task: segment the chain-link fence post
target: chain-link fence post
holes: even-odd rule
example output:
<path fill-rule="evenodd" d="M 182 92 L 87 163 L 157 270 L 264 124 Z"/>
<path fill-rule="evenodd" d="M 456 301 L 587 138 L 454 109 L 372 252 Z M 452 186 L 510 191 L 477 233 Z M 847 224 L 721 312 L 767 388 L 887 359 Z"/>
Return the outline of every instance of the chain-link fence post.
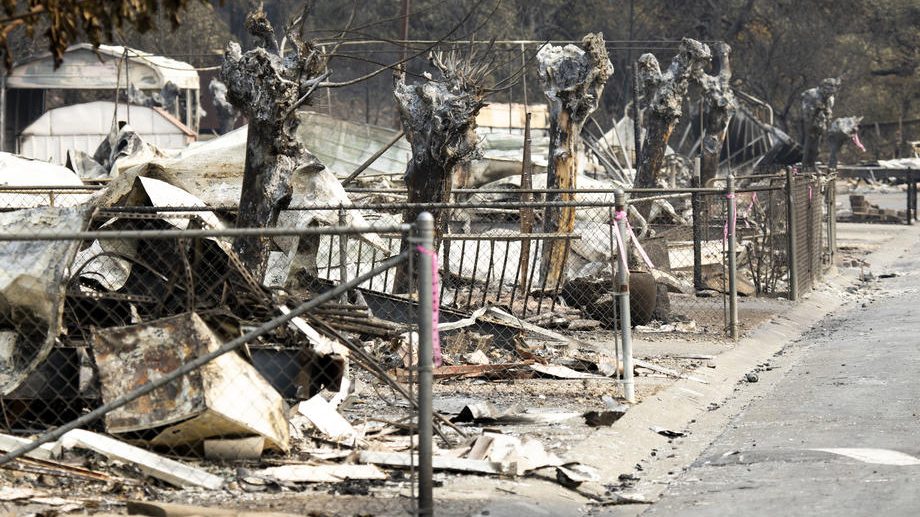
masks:
<path fill-rule="evenodd" d="M 694 286 L 695 290 L 699 291 L 703 289 L 702 268 L 702 223 L 703 217 L 702 202 L 702 195 L 698 192 L 692 192 L 691 197 L 692 223 L 693 255 L 693 272 Z M 694 161 L 693 176 L 691 180 L 691 187 L 696 188 L 701 187 L 700 172 L 700 158 L 696 157 Z"/>
<path fill-rule="evenodd" d="M 419 339 L 418 366 L 419 375 L 418 410 L 419 461 L 418 500 L 418 512 L 420 516 L 433 516 L 433 471 L 432 460 L 433 416 L 432 386 L 433 382 L 432 363 L 433 331 L 433 258 L 437 252 L 434 248 L 434 218 L 429 212 L 423 212 L 416 218 L 416 228 L 420 254 L 418 262 L 418 317 Z"/>
<path fill-rule="evenodd" d="M 913 176 L 912 171 L 909 167 L 905 172 L 906 194 L 906 223 L 912 226 L 914 217 L 913 210 Z"/>
<path fill-rule="evenodd" d="M 729 297 L 729 331 L 730 337 L 734 340 L 738 340 L 738 313 L 737 300 L 736 227 L 736 206 L 734 176 L 729 174 L 726 181 L 727 215 L 727 233 L 728 261 Z"/>
<path fill-rule="evenodd" d="M 836 171 L 833 171 L 826 184 L 827 192 L 827 214 L 828 240 L 827 244 L 829 253 L 828 258 L 830 267 L 834 265 L 836 256 Z"/>
<path fill-rule="evenodd" d="M 788 249 L 787 256 L 789 295 L 790 300 L 797 300 L 799 295 L 798 282 L 797 238 L 796 231 L 796 212 L 794 202 L 794 177 L 792 167 L 786 167 L 786 194 L 787 228 L 787 245 Z"/>
<path fill-rule="evenodd" d="M 631 334 L 630 297 L 629 283 L 630 277 L 628 265 L 629 233 L 626 218 L 626 194 L 621 190 L 616 190 L 615 195 L 616 222 L 622 248 L 618 250 L 618 269 L 617 280 L 619 284 L 617 291 L 619 299 L 619 317 L 622 342 L 623 363 L 623 380 L 624 396 L 629 403 L 636 403 L 634 382 Z"/>
<path fill-rule="evenodd" d="M 348 280 L 348 272 L 346 260 L 348 249 L 347 235 L 343 234 L 338 235 L 339 251 L 339 277 L 340 283 L 346 283 Z M 340 205 L 338 213 L 338 224 L 342 227 L 347 226 L 347 218 L 344 206 Z M 347 303 L 348 297 L 348 292 L 342 294 L 340 301 L 342 303 Z"/>

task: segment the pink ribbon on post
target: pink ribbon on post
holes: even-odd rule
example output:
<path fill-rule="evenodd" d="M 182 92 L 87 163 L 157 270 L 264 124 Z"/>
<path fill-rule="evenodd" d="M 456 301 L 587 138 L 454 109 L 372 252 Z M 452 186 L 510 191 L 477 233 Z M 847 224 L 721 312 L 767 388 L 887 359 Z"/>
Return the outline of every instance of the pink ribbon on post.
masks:
<path fill-rule="evenodd" d="M 626 211 L 615 211 L 614 220 L 616 222 L 625 220 L 629 236 L 630 236 L 635 244 L 637 251 L 650 271 L 655 268 L 654 267 L 653 263 L 636 236 L 632 227 L 626 215 Z M 613 223 L 613 231 L 616 237 L 619 250 L 625 250 L 625 243 L 617 225 Z M 618 255 L 622 256 L 625 254 L 621 253 Z"/>
<path fill-rule="evenodd" d="M 442 354 L 439 335 L 439 307 L 440 303 L 439 296 L 440 292 L 439 269 L 437 253 L 427 249 L 419 245 L 416 250 L 421 254 L 430 257 L 432 264 L 432 360 L 435 367 L 441 366 L 442 362 Z"/>
<path fill-rule="evenodd" d="M 625 246 L 623 238 L 616 223 L 626 218 L 626 212 L 621 210 L 614 213 L 614 221 L 612 225 L 612 229 L 617 242 L 618 252 L 618 259 L 625 269 L 628 268 L 624 251 L 625 250 Z"/>

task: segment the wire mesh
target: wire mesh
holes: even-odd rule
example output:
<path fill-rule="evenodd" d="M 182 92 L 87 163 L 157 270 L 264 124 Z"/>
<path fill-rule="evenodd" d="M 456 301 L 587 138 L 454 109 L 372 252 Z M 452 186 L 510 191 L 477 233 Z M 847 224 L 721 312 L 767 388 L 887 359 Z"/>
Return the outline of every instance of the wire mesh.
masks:
<path fill-rule="evenodd" d="M 344 227 L 275 230 L 272 252 L 262 274 L 237 257 L 229 233 L 212 224 L 212 212 L 151 214 L 143 212 L 98 213 L 89 204 L 69 207 L 46 206 L 0 213 L 0 407 L 3 431 L 15 435 L 39 435 L 55 440 L 64 431 L 65 461 L 84 465 L 87 492 L 118 479 L 140 487 L 150 475 L 158 484 L 215 489 L 232 482 L 246 491 L 274 491 L 306 482 L 326 484 L 353 476 L 373 484 L 389 478 L 375 466 L 341 461 L 368 439 L 387 445 L 391 451 L 407 453 L 417 447 L 416 379 L 419 313 L 411 291 L 390 296 L 388 304 L 403 307 L 403 319 L 378 318 L 358 289 L 399 268 L 415 277 L 408 255 L 381 252 L 372 268 L 347 267 L 343 258 L 363 242 L 379 240 L 378 232 L 357 233 Z M 405 225 L 379 225 L 379 234 L 406 238 Z M 56 452 L 47 455 L 52 473 L 62 469 Z M 15 459 L 16 469 L 32 460 Z M 414 478 L 403 477 L 408 491 Z M 285 468 L 292 460 L 301 470 Z"/>

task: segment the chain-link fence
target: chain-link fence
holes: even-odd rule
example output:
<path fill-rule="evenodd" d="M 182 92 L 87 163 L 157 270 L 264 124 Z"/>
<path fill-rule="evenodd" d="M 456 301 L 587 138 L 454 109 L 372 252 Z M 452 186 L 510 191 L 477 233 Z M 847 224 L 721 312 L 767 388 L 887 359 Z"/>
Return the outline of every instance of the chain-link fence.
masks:
<path fill-rule="evenodd" d="M 430 364 L 432 347 L 431 266 L 427 255 L 414 253 L 431 247 L 411 224 L 389 224 L 258 229 L 225 228 L 214 212 L 124 207 L 98 209 L 89 203 L 70 206 L 44 206 L 0 213 L 0 374 L 1 448 L 10 452 L 0 462 L 27 474 L 65 475 L 89 482 L 72 495 L 91 494 L 95 484 L 121 480 L 133 487 L 148 476 L 168 485 L 216 489 L 229 482 L 260 491 L 273 484 L 330 483 L 351 479 L 380 482 L 388 478 L 372 459 L 356 464 L 330 463 L 371 438 L 406 452 L 406 468 L 419 462 L 407 453 L 431 444 L 430 380 L 426 410 L 418 411 L 426 399 L 417 395 L 419 364 Z M 234 250 L 234 238 L 263 238 L 272 250 L 263 265 L 243 264 Z M 370 307 L 361 289 L 388 286 L 395 275 L 405 275 L 407 288 Z M 378 251 L 365 263 L 348 258 L 367 245 Z M 380 246 L 389 240 L 413 244 L 411 252 Z M 313 462 L 292 469 L 285 465 L 293 458 Z M 38 434 L 36 443 L 15 437 Z M 261 468 L 233 472 L 228 466 Z M 416 290 L 417 278 L 426 280 L 425 288 Z M 433 429 L 440 430 L 451 423 L 438 421 Z"/>
<path fill-rule="evenodd" d="M 33 468 L 37 450 L 45 461 L 58 461 L 61 443 L 93 468 L 82 475 L 137 480 L 136 467 L 147 475 L 177 486 L 219 487 L 229 480 L 253 491 L 299 483 L 357 479 L 415 486 L 414 477 L 395 478 L 376 467 L 430 465 L 433 447 L 452 447 L 467 433 L 432 410 L 432 391 L 442 411 L 456 388 L 444 380 L 477 378 L 606 381 L 605 394 L 632 375 L 620 311 L 626 296 L 634 330 L 676 335 L 730 336 L 745 312 L 738 316 L 736 296 L 745 280 L 754 284 L 758 293 L 776 293 L 792 275 L 795 286 L 816 280 L 827 262 L 829 184 L 820 176 L 792 176 L 793 189 L 785 189 L 786 176 L 751 179 L 723 188 L 637 190 L 619 207 L 611 190 L 579 192 L 579 201 L 554 201 L 555 191 L 457 191 L 450 203 L 410 204 L 370 192 L 352 206 L 293 206 L 279 214 L 279 227 L 266 230 L 232 228 L 236 207 L 104 206 L 86 203 L 92 191 L 74 192 L 72 201 L 53 188 L 4 192 L 11 210 L 0 213 L 0 383 L 5 440 L 34 433 L 55 446 L 31 451 L 32 458 L 17 457 L 17 468 Z M 261 264 L 243 264 L 234 249 L 236 238 L 258 239 L 267 251 Z M 406 213 L 434 212 L 441 226 L 420 237 L 417 225 L 402 223 Z M 501 418 L 480 407 L 453 408 L 458 423 Z M 550 227 L 549 210 L 572 215 L 569 226 Z M 617 282 L 621 254 L 630 272 L 627 288 Z M 791 254 L 809 264 L 804 274 L 788 267 Z M 421 470 L 422 487 L 431 488 L 431 471 Z M 429 238 L 437 252 L 415 253 Z"/>
<path fill-rule="evenodd" d="M 750 282 L 752 291 L 759 295 L 781 295 L 795 299 L 815 286 L 833 263 L 836 237 L 835 220 L 835 175 L 826 173 L 806 173 L 790 170 L 784 174 L 762 177 L 747 177 L 749 185 L 739 191 L 739 214 L 738 237 L 741 249 L 739 276 L 745 281 Z"/>

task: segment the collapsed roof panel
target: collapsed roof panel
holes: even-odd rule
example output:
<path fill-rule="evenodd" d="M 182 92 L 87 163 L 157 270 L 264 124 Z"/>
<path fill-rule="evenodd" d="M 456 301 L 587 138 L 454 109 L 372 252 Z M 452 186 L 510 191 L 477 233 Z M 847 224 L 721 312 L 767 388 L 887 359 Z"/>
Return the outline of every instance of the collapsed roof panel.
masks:
<path fill-rule="evenodd" d="M 17 388 L 30 372 L 47 357 L 59 333 L 64 293 L 64 280 L 78 246 L 77 241 L 11 241 L 0 243 L 0 395 L 7 395 Z M 82 205 L 75 207 L 45 207 L 0 213 L 0 232 L 10 234 L 39 231 L 72 232 L 86 230 L 93 206 Z"/>

